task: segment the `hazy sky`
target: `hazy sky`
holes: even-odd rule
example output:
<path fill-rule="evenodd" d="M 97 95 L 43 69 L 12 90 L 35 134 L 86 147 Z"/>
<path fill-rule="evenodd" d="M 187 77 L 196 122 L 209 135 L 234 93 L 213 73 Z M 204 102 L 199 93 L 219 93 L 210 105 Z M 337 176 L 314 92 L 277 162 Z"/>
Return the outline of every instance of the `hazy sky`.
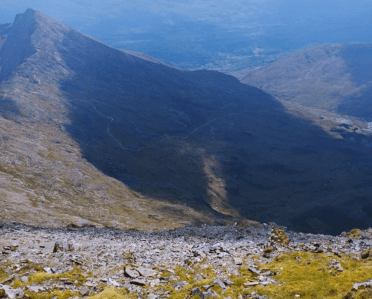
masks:
<path fill-rule="evenodd" d="M 75 29 L 96 37 L 106 43 L 118 48 L 143 52 L 170 63 L 189 65 L 205 65 L 212 61 L 214 63 L 219 59 L 245 64 L 253 63 L 253 58 L 274 56 L 281 52 L 294 50 L 315 43 L 372 42 L 372 0 L 209 0 L 55 0 L 0 0 L 0 23 L 12 22 L 16 14 L 24 12 L 28 8 L 33 8 L 65 23 Z"/>

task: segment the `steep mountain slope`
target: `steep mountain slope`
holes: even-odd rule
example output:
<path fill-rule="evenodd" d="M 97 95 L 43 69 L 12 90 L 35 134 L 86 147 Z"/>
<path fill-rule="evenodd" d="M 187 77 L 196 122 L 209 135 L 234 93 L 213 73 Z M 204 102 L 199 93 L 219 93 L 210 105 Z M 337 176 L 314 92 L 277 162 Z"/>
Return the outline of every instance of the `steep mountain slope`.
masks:
<path fill-rule="evenodd" d="M 245 218 L 262 221 L 273 221 L 301 230 L 336 233 L 357 226 L 364 227 L 372 224 L 372 204 L 369 200 L 372 183 L 369 154 L 370 136 L 362 134 L 365 124 L 356 122 L 353 126 L 339 126 L 337 135 L 345 138 L 334 138 L 315 125 L 303 119 L 301 115 L 294 116 L 270 95 L 256 88 L 242 84 L 233 77 L 210 71 L 184 72 L 116 50 L 79 33 L 41 13 L 29 10 L 24 14 L 18 15 L 13 25 L 1 34 L 4 42 L 0 50 L 1 146 L 1 189 L 4 208 L 0 212 L 1 221 L 20 221 L 33 224 L 62 225 L 71 222 L 78 224 L 113 225 L 122 228 L 136 228 L 170 227 L 203 222 L 216 223 Z"/>
<path fill-rule="evenodd" d="M 362 117 L 371 122 L 372 120 L 372 44 L 332 44 L 306 49 L 282 58 L 264 67 L 249 71 L 241 77 L 241 82 L 261 88 L 281 100 L 297 103 L 306 106 L 320 108 L 357 117 Z"/>

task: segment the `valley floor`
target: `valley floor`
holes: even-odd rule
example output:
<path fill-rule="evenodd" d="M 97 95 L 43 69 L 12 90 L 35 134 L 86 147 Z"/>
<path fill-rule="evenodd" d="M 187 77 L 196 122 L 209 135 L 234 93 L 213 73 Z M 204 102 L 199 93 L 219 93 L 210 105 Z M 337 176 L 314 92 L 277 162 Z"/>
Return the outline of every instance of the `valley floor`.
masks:
<path fill-rule="evenodd" d="M 96 298 L 228 298 L 372 298 L 372 260 L 370 250 L 372 243 L 372 229 L 364 231 L 356 230 L 336 236 L 306 234 L 287 231 L 273 223 L 260 225 L 246 225 L 237 222 L 234 226 L 211 226 L 191 227 L 162 232 L 142 232 L 135 230 L 123 231 L 109 228 L 101 229 L 91 227 L 55 229 L 31 227 L 17 224 L 0 226 L 0 298 Z"/>

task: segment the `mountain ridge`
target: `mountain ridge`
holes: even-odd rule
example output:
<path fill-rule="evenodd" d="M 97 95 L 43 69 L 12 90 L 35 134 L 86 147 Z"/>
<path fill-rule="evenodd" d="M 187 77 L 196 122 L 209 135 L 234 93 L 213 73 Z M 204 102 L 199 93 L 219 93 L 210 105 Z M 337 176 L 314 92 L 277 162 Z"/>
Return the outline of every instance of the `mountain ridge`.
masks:
<path fill-rule="evenodd" d="M 234 77 L 212 71 L 185 72 L 127 54 L 96 41 L 42 14 L 29 10 L 25 16 L 19 16 L 12 32 L 34 18 L 35 30 L 26 37 L 37 52 L 14 52 L 19 56 L 12 68 L 10 62 L 3 61 L 6 70 L 0 83 L 2 152 L 0 163 L 6 207 L 0 214 L 1 221 L 10 222 L 20 218 L 25 223 L 59 226 L 71 223 L 115 226 L 121 228 L 161 229 L 203 223 L 217 224 L 230 223 L 240 219 L 269 222 L 274 221 L 297 230 L 337 233 L 357 226 L 368 227 L 371 221 L 369 200 L 363 200 L 370 191 L 368 149 L 360 143 L 371 144 L 369 136 L 354 132 L 352 128 L 337 126 L 337 138 L 289 109 L 260 89 L 242 84 Z M 7 37 L 0 53 L 11 53 L 13 45 Z M 350 199 L 357 196 L 361 199 L 350 205 Z M 21 202 L 23 210 L 21 214 L 16 208 Z M 340 216 L 347 219 L 340 225 Z M 13 34 L 20 41 L 24 37 Z M 365 124 L 355 123 L 362 129 Z"/>

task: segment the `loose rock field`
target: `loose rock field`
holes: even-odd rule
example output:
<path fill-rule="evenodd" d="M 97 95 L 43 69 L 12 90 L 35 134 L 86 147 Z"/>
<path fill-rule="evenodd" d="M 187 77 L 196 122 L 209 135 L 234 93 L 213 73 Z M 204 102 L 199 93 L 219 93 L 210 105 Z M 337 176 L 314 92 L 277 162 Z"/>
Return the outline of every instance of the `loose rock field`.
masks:
<path fill-rule="evenodd" d="M 260 225 L 244 225 L 238 222 L 235 226 L 212 227 L 206 226 L 185 228 L 162 232 L 122 231 L 110 228 L 100 229 L 90 227 L 58 229 L 36 228 L 16 224 L 4 225 L 0 228 L 0 298 L 61 298 L 194 298 L 350 298 L 371 298 L 372 292 L 372 262 L 370 250 L 372 243 L 372 230 L 361 231 L 357 230 L 337 236 L 315 235 L 291 232 L 272 223 Z"/>

